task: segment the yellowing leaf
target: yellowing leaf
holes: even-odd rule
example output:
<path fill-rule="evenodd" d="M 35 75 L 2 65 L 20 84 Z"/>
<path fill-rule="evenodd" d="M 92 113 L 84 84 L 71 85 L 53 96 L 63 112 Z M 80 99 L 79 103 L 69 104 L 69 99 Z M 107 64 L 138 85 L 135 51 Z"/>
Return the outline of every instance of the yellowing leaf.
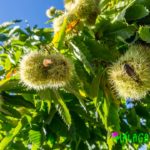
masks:
<path fill-rule="evenodd" d="M 66 33 L 70 32 L 71 30 L 75 28 L 75 27 L 79 22 L 81 20 L 77 19 L 79 20 L 75 20 L 68 24 L 67 26 Z"/>
<path fill-rule="evenodd" d="M 57 32 L 57 34 L 56 32 L 52 41 L 53 44 L 55 45 L 55 44 L 58 40 L 59 36 L 59 32 Z"/>
<path fill-rule="evenodd" d="M 61 28 L 60 31 L 55 34 L 53 40 L 52 39 L 52 44 L 58 49 L 60 49 L 62 47 L 65 36 L 65 32 L 67 24 L 67 18 L 64 18 L 64 20 Z"/>
<path fill-rule="evenodd" d="M 11 77 L 12 76 L 16 74 L 16 69 L 12 70 L 11 70 L 7 73 L 6 78 L 6 79 L 10 79 Z"/>
<path fill-rule="evenodd" d="M 86 97 L 86 95 L 85 91 L 84 91 L 80 89 L 79 92 L 82 97 Z"/>

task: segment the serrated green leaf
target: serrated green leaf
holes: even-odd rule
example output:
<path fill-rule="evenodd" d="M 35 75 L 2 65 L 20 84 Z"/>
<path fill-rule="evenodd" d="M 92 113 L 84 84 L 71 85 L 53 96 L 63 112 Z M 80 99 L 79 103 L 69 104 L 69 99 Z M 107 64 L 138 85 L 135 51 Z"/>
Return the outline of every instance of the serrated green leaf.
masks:
<path fill-rule="evenodd" d="M 0 33 L 5 33 L 6 30 L 7 32 L 7 28 L 10 27 L 10 26 L 15 24 L 16 23 L 22 21 L 20 20 L 13 20 L 15 21 L 5 22 L 0 25 Z"/>
<path fill-rule="evenodd" d="M 125 15 L 128 8 L 132 7 L 132 6 L 136 1 L 137 0 L 133 0 L 129 1 L 128 5 L 124 7 L 121 11 L 122 12 L 119 12 L 117 16 L 114 18 L 112 22 L 123 20 L 124 20 Z"/>
<path fill-rule="evenodd" d="M 80 80 L 86 84 L 87 83 L 90 81 L 90 77 L 88 73 L 85 69 L 82 62 L 78 61 L 76 61 L 75 64 L 75 69 L 78 76 Z"/>
<path fill-rule="evenodd" d="M 76 61 L 75 64 L 75 68 L 78 78 L 83 85 L 83 88 L 86 94 L 85 94 L 86 96 L 88 92 L 89 94 L 90 86 L 91 78 L 87 71 L 85 69 L 82 62 L 78 61 Z"/>
<path fill-rule="evenodd" d="M 81 44 L 76 42 L 74 43 L 75 42 L 70 42 L 70 46 L 72 49 L 74 53 L 74 54 L 78 60 L 79 59 L 82 63 L 83 61 L 83 63 L 85 66 L 88 71 L 89 69 L 89 73 L 90 72 L 93 74 L 95 74 L 92 67 L 91 66 L 88 60 L 85 55 L 82 51 L 82 47 L 83 49 L 82 45 L 79 45 Z M 89 51 L 87 50 L 86 50 L 84 51 Z"/>
<path fill-rule="evenodd" d="M 22 129 L 22 125 L 21 121 L 19 121 L 17 126 L 10 131 L 9 134 L 4 137 L 4 140 L 3 138 L 0 144 L 0 146 L 1 150 L 5 150 L 5 149 L 8 145 L 20 131 Z"/>
<path fill-rule="evenodd" d="M 91 89 L 90 93 L 90 97 L 93 99 L 97 99 L 98 97 L 99 88 L 100 84 L 100 80 L 102 72 L 103 71 L 99 71 L 97 75 L 93 78 L 93 80 L 91 84 L 90 91 Z"/>
<path fill-rule="evenodd" d="M 4 75 L 5 71 L 4 69 L 2 70 L 0 70 L 0 76 Z M 1 84 L 1 83 L 0 82 L 0 84 Z"/>
<path fill-rule="evenodd" d="M 81 139 L 86 140 L 89 138 L 89 132 L 87 126 L 85 124 L 84 120 L 79 116 L 75 113 L 72 113 L 72 119 L 75 126 L 76 134 L 78 134 L 79 135 Z"/>
<path fill-rule="evenodd" d="M 133 20 L 135 20 L 143 18 L 149 14 L 149 10 L 144 6 L 139 4 L 140 5 L 136 4 L 127 9 L 125 16 L 125 17 L 128 21 Z"/>
<path fill-rule="evenodd" d="M 139 104 L 136 106 L 135 105 L 135 110 L 137 115 L 143 118 L 147 118 L 146 119 L 150 118 L 150 113 L 149 109 L 145 106 L 145 107 Z"/>
<path fill-rule="evenodd" d="M 13 79 L 15 80 L 11 79 L 13 80 L 9 79 L 3 79 L 5 80 L 1 80 L 0 83 L 0 91 L 6 91 L 21 92 L 30 92 L 32 91 L 27 91 L 26 88 L 21 85 L 19 80 Z"/>
<path fill-rule="evenodd" d="M 144 5 L 147 9 L 150 9 L 150 0 L 136 0 L 136 4 Z"/>
<path fill-rule="evenodd" d="M 67 137 L 68 136 L 69 137 L 70 136 L 69 133 L 67 126 L 62 120 L 61 116 L 59 114 L 55 114 L 55 116 L 52 121 L 49 127 L 47 128 L 50 130 L 55 133 L 59 136 Z M 53 144 L 55 142 L 54 140 L 53 142 L 54 138 L 53 136 L 52 140 Z M 52 137 L 51 133 L 50 134 Z"/>
<path fill-rule="evenodd" d="M 21 56 L 22 52 L 20 51 L 16 51 L 15 55 L 14 53 L 15 59 L 15 61 L 18 62 Z"/>
<path fill-rule="evenodd" d="M 16 45 L 23 46 L 25 45 L 25 42 L 24 41 L 16 40 L 12 40 L 11 43 L 12 45 Z M 20 53 L 22 52 L 20 51 L 19 51 Z"/>
<path fill-rule="evenodd" d="M 71 124 L 71 116 L 69 110 L 66 105 L 62 98 L 56 90 L 53 90 L 53 99 L 57 109 L 65 122 L 69 127 Z"/>
<path fill-rule="evenodd" d="M 72 40 L 72 41 L 74 43 L 74 45 L 76 45 L 80 51 L 81 53 L 83 53 L 84 56 L 85 56 L 86 59 L 87 59 L 87 61 L 90 61 L 92 57 L 92 54 L 90 53 L 90 50 L 87 47 L 84 42 L 81 41 L 83 41 L 83 37 L 81 38 L 81 37 L 79 38 L 79 37 L 74 37 Z M 82 60 L 82 58 L 80 58 L 80 61 Z M 82 57 L 82 56 L 79 56 Z M 82 55 L 82 54 L 81 54 Z"/>
<path fill-rule="evenodd" d="M 104 36 L 108 37 L 108 35 L 111 39 L 111 37 L 114 38 L 117 36 L 119 36 L 123 38 L 123 39 L 127 39 L 131 37 L 131 36 L 135 34 L 136 28 L 136 26 L 134 25 L 128 25 L 127 23 L 119 21 L 115 21 L 117 22 L 112 23 L 104 34 Z"/>
<path fill-rule="evenodd" d="M 131 123 L 132 127 L 138 128 L 139 126 L 140 128 L 140 119 L 138 115 L 136 113 L 135 108 L 132 108 L 128 110 L 127 119 L 130 125 Z"/>
<path fill-rule="evenodd" d="M 18 95 L 10 95 L 4 92 L 2 92 L 2 96 L 4 100 L 5 103 L 13 106 L 23 106 L 29 108 L 35 108 L 33 104 L 33 103 L 30 102 L 25 100 L 22 96 Z M 31 101 L 33 100 L 32 98 Z"/>
<path fill-rule="evenodd" d="M 86 106 L 83 98 L 82 97 L 79 92 L 76 92 L 79 90 L 77 86 L 73 86 L 71 83 L 69 86 L 69 83 L 65 89 L 71 93 L 76 96 L 76 97 L 79 101 L 79 102 L 86 112 Z"/>
<path fill-rule="evenodd" d="M 100 61 L 101 60 L 112 61 L 116 60 L 117 57 L 118 59 L 119 54 L 117 50 L 113 49 L 110 49 L 108 45 L 107 44 L 103 44 L 98 42 L 93 39 L 85 39 L 85 41 L 84 41 L 89 50 L 90 51 L 93 58 L 93 59 L 97 60 L 96 59 Z"/>
<path fill-rule="evenodd" d="M 9 39 L 9 37 L 8 36 L 4 34 L 0 34 L 0 41 L 4 42 L 5 41 Z"/>
<path fill-rule="evenodd" d="M 118 112 L 119 108 L 119 107 L 115 102 L 115 101 L 112 97 L 111 92 L 107 89 L 109 88 L 105 87 L 103 93 L 104 91 L 104 95 L 103 102 L 101 104 L 100 108 L 102 108 L 98 111 L 100 112 L 100 116 L 104 125 L 105 125 L 105 129 L 107 130 L 107 142 L 109 149 L 110 150 L 112 150 L 116 143 L 117 142 L 113 141 L 111 134 L 113 132 L 119 132 L 120 130 L 120 121 Z"/>
<path fill-rule="evenodd" d="M 108 3 L 112 0 L 101 0 L 99 6 L 101 8 L 102 8 L 107 5 L 108 5 Z"/>
<path fill-rule="evenodd" d="M 96 33 L 96 37 L 100 39 L 103 37 L 110 39 L 110 38 L 114 39 L 118 36 L 124 38 L 122 39 L 127 39 L 131 37 L 131 36 L 135 34 L 136 28 L 136 26 L 134 25 L 130 25 L 128 24 L 124 21 L 117 20 L 112 22 L 111 21 L 110 19 L 101 17 L 100 15 L 98 19 L 97 18 L 96 26 L 96 30 L 95 28 Z M 96 42 L 95 39 L 94 41 Z M 106 47 L 105 44 L 104 46 Z"/>
<path fill-rule="evenodd" d="M 150 43 L 150 26 L 142 26 L 140 27 L 138 32 L 141 39 L 147 43 Z"/>
<path fill-rule="evenodd" d="M 33 144 L 31 145 L 40 146 L 41 144 L 41 135 L 40 131 L 32 130 L 30 130 L 29 132 L 29 136 L 30 142 Z"/>
<path fill-rule="evenodd" d="M 0 111 L 1 111 L 7 115 L 11 116 L 15 118 L 21 118 L 21 114 L 15 109 L 12 107 L 8 105 L 2 105 L 0 109 L 2 109 Z"/>

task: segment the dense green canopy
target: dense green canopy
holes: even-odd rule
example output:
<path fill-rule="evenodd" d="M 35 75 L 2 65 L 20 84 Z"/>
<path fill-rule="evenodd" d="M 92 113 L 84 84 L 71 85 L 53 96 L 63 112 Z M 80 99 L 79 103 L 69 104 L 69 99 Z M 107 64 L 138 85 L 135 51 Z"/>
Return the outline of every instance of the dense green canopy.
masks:
<path fill-rule="evenodd" d="M 65 4 L 66 10 L 62 11 L 58 10 L 51 12 L 49 23 L 54 21 L 53 27 L 47 28 L 39 28 L 36 26 L 32 28 L 28 26 L 23 30 L 18 26 L 21 21 L 17 20 L 10 22 L 6 22 L 0 25 L 0 142 L 0 150 L 39 150 L 106 150 L 118 150 L 137 149 L 144 144 L 150 149 L 150 97 L 146 90 L 146 96 L 140 100 L 136 100 L 132 97 L 125 99 L 115 93 L 120 89 L 114 89 L 109 77 L 110 75 L 108 70 L 134 45 L 139 45 L 144 50 L 150 51 L 150 0 L 101 0 L 100 2 L 97 0 L 81 0 L 69 1 L 67 0 Z M 39 90 L 25 86 L 20 80 L 21 62 L 23 57 L 32 52 L 38 52 L 49 57 L 44 58 L 49 62 L 48 65 L 52 71 L 54 64 L 66 66 L 66 62 L 57 63 L 52 60 L 47 60 L 51 58 L 50 56 L 60 53 L 70 61 L 72 69 L 71 77 L 66 83 L 57 88 L 53 87 L 43 88 Z M 135 67 L 132 63 L 132 59 L 119 63 L 125 67 L 119 67 L 128 78 L 138 86 L 144 86 L 139 81 L 145 81 L 150 82 L 146 79 L 142 80 L 138 74 L 142 74 L 138 69 L 138 62 Z M 146 67 L 150 67 L 150 60 L 143 60 L 145 55 L 141 55 L 143 62 L 147 62 Z M 61 68 L 55 69 L 56 73 L 55 79 Z M 130 98 L 130 104 L 126 104 Z M 38 72 L 41 68 L 39 66 L 39 70 L 33 70 Z M 33 73 L 31 79 L 35 78 Z M 146 64 L 139 63 L 139 66 Z M 123 80 L 121 76 L 119 80 Z M 132 91 L 133 89 L 127 89 Z"/>

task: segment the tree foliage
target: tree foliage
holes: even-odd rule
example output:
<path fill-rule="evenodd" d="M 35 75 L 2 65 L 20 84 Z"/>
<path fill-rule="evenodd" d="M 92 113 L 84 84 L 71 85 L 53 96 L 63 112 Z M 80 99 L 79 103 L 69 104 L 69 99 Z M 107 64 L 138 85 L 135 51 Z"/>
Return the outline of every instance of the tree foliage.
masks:
<path fill-rule="evenodd" d="M 124 143 L 115 142 L 112 136 L 112 132 L 125 133 L 150 133 L 150 108 L 149 95 L 140 101 L 132 101 L 133 108 L 128 108 L 126 104 L 126 99 L 119 98 L 112 92 L 108 77 L 107 70 L 112 63 L 116 61 L 119 57 L 125 53 L 131 45 L 138 44 L 149 46 L 150 40 L 150 13 L 150 0 L 102 0 L 97 3 L 100 11 L 93 25 L 86 23 L 77 17 L 70 21 L 70 17 L 65 17 L 59 31 L 54 34 L 53 28 L 39 28 L 35 25 L 32 29 L 29 25 L 24 29 L 19 27 L 20 20 L 15 20 L 10 22 L 6 22 L 0 25 L 0 115 L 0 150 L 15 150 L 19 149 L 26 150 L 30 149 L 35 150 L 41 149 L 46 150 L 54 149 L 63 150 L 81 150 L 116 149 L 114 150 L 138 149 L 143 143 L 134 143 L 130 142 Z M 56 89 L 49 88 L 44 90 L 38 91 L 33 89 L 29 89 L 20 83 L 19 66 L 22 57 L 32 51 L 39 51 L 45 53 L 60 53 L 69 58 L 73 63 L 74 67 L 74 71 L 72 79 L 66 86 Z M 50 21 L 49 22 L 65 12 L 58 11 Z M 146 143 L 147 147 L 150 148 L 150 144 Z M 143 124 L 142 120 L 146 121 Z"/>

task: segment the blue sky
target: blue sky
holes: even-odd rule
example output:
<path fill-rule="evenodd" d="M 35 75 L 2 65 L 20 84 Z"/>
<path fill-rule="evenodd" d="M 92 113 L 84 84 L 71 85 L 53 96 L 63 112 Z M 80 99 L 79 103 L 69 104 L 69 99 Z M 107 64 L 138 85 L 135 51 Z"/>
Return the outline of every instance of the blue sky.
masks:
<path fill-rule="evenodd" d="M 50 6 L 54 6 L 58 9 L 63 9 L 63 0 L 1 0 L 0 11 L 0 24 L 6 21 L 9 21 L 17 19 L 28 20 L 28 21 L 31 26 L 33 26 L 36 24 L 40 27 L 45 27 L 48 26 L 44 24 L 48 19 L 45 14 L 46 8 L 47 10 Z"/>

